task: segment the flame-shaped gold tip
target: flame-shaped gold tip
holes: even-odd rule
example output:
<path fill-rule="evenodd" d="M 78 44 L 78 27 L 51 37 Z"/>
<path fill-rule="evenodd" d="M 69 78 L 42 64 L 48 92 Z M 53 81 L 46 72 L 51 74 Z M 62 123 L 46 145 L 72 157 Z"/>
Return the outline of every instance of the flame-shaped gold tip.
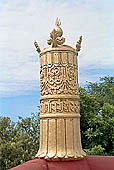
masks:
<path fill-rule="evenodd" d="M 57 17 L 55 24 L 55 26 L 60 26 L 61 24 L 61 22 L 59 18 Z"/>
<path fill-rule="evenodd" d="M 56 29 L 53 29 L 50 34 L 50 37 L 47 41 L 48 44 L 51 45 L 53 46 L 51 47 L 57 47 L 61 45 L 65 42 L 65 38 L 62 37 L 63 33 L 63 32 L 60 26 L 61 24 L 61 22 L 59 18 L 57 17 L 55 24 L 56 25 Z"/>

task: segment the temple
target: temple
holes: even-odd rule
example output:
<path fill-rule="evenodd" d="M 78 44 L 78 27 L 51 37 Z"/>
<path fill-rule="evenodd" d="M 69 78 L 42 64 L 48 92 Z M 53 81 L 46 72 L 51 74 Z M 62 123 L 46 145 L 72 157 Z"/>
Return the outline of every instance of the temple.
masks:
<path fill-rule="evenodd" d="M 11 170 L 65 170 L 114 170 L 114 157 L 104 156 L 86 156 L 86 153 L 83 151 L 81 143 L 80 122 L 80 101 L 78 89 L 78 63 L 77 59 L 79 51 L 81 50 L 82 36 L 80 36 L 75 48 L 67 45 L 64 45 L 65 39 L 63 36 L 63 31 L 61 27 L 61 22 L 57 17 L 55 28 L 51 31 L 50 36 L 47 42 L 49 46 L 41 50 L 36 40 L 34 43 L 36 50 L 39 54 L 40 58 L 40 146 L 37 154 L 36 155 L 35 159 L 13 168 Z"/>

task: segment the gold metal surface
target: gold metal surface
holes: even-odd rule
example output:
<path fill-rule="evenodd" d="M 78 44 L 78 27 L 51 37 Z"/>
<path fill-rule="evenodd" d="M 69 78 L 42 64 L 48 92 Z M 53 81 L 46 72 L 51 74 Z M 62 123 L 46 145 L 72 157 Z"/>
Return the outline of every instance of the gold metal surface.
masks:
<path fill-rule="evenodd" d="M 79 40 L 76 45 L 76 49 L 66 45 L 62 45 L 65 40 L 66 39 L 62 38 L 63 32 L 60 27 L 61 23 L 59 19 L 56 20 L 56 28 L 50 34 L 50 38 L 47 43 L 52 46 L 46 48 L 41 51 L 37 43 L 35 41 L 35 46 L 37 50 L 40 55 L 40 147 L 36 157 L 43 158 L 49 160 L 57 161 L 62 160 L 77 160 L 82 159 L 85 155 L 82 149 L 80 133 L 80 106 L 78 88 L 78 67 L 77 56 L 79 51 L 81 47 L 82 37 L 81 36 Z"/>

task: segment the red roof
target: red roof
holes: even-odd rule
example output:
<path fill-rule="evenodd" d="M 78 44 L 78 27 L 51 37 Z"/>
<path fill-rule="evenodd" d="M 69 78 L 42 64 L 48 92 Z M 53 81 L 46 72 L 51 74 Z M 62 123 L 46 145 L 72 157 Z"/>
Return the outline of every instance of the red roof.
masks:
<path fill-rule="evenodd" d="M 83 159 L 78 161 L 60 161 L 56 162 L 52 161 L 47 161 L 43 159 L 35 159 L 24 163 L 9 170 L 114 170 L 114 156 L 87 156 Z"/>

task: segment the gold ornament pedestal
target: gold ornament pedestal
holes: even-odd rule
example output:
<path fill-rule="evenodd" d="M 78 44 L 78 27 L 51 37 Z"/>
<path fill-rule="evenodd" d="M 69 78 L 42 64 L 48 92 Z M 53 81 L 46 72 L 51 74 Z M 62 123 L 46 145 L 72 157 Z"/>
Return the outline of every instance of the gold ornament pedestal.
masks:
<path fill-rule="evenodd" d="M 36 41 L 35 44 L 37 50 L 40 54 L 40 147 L 36 157 L 43 158 L 49 160 L 75 160 L 82 159 L 85 155 L 82 149 L 81 143 L 80 130 L 80 107 L 78 89 L 78 69 L 77 56 L 81 46 L 82 36 L 76 45 L 76 49 L 66 45 L 62 45 L 65 40 L 62 36 L 63 33 L 60 27 L 60 20 L 57 19 L 56 24 L 56 29 L 52 30 L 50 37 L 52 37 L 48 40 L 48 44 L 53 46 L 52 47 L 48 47 L 41 51 Z"/>

